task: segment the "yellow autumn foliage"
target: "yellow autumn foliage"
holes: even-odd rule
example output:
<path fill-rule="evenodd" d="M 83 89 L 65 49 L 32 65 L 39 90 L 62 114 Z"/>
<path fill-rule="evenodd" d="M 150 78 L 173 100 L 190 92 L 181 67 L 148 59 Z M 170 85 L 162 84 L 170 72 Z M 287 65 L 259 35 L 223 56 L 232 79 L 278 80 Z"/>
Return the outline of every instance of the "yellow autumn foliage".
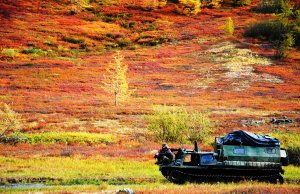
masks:
<path fill-rule="evenodd" d="M 132 93 L 132 92 L 133 91 L 129 90 L 129 87 L 127 79 L 127 72 L 128 68 L 127 64 L 123 63 L 123 56 L 119 54 L 121 53 L 119 51 L 114 57 L 113 55 L 114 60 L 113 62 L 109 64 L 108 68 L 106 68 L 107 74 L 105 75 L 105 79 L 103 85 L 104 90 L 105 90 L 109 93 L 114 95 L 114 105 L 116 106 L 123 102 L 125 102 L 129 97 Z"/>
<path fill-rule="evenodd" d="M 179 0 L 179 4 L 176 7 L 177 12 L 184 15 L 191 16 L 197 15 L 201 10 L 200 5 L 201 7 L 201 2 L 198 0 Z"/>

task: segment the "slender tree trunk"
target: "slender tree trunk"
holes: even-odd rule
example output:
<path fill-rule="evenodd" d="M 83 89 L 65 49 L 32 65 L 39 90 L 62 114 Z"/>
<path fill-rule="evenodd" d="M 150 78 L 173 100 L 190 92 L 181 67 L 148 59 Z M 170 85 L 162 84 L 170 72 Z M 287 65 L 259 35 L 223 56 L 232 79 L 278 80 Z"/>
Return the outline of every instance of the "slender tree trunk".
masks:
<path fill-rule="evenodd" d="M 5 135 L 6 132 L 10 130 L 11 126 L 12 125 L 8 126 L 0 135 L 0 139 L 1 138 Z"/>
<path fill-rule="evenodd" d="M 114 94 L 115 99 L 115 103 L 114 103 L 116 107 L 117 105 L 117 92 L 115 90 L 115 96 Z"/>

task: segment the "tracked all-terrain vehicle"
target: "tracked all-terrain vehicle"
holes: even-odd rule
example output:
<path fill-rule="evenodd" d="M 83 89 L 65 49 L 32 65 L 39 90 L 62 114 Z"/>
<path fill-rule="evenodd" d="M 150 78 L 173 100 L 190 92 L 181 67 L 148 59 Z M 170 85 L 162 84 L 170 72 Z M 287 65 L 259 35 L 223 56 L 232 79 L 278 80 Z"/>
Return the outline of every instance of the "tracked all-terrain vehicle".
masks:
<path fill-rule="evenodd" d="M 285 149 L 280 148 L 280 143 L 278 139 L 267 136 L 258 135 L 253 133 L 239 130 L 236 130 L 223 137 L 215 138 L 214 151 L 212 152 L 206 152 L 200 151 L 196 142 L 194 150 L 184 149 L 185 148 L 174 149 L 170 149 L 175 156 L 175 159 L 165 157 L 162 149 L 156 156 L 160 171 L 166 178 L 172 182 L 180 184 L 186 181 L 196 181 L 207 182 L 224 181 L 255 180 L 261 180 L 276 183 L 278 182 L 283 183 L 284 180 L 281 174 L 285 173 L 282 167 L 288 165 L 288 157 Z"/>

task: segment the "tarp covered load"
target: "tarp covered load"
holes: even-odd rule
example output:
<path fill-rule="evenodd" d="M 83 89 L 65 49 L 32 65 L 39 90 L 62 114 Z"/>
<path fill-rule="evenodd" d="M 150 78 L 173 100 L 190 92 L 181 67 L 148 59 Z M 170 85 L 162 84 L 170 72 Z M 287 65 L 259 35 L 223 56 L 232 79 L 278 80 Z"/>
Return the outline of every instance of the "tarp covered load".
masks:
<path fill-rule="evenodd" d="M 254 146 L 260 146 L 264 147 L 279 146 L 280 144 L 279 140 L 275 138 L 273 138 L 267 135 L 264 135 L 264 136 L 249 132 L 240 130 L 234 130 L 225 136 L 220 138 L 217 138 L 217 144 L 226 145 L 235 145 Z"/>

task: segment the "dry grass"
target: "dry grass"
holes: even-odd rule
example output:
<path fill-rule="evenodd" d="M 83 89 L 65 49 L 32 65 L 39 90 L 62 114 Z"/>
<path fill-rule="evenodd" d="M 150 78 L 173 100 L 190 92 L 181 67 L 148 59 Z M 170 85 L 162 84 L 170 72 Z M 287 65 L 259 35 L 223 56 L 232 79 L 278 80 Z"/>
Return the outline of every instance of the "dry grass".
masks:
<path fill-rule="evenodd" d="M 126 188 L 130 188 L 136 193 L 170 193 L 174 194 L 185 193 L 245 193 L 281 193 L 286 194 L 295 193 L 299 193 L 300 189 L 298 184 L 291 184 L 275 185 L 262 183 L 252 182 L 241 182 L 243 183 L 235 184 L 232 183 L 226 184 L 221 183 L 217 184 L 196 184 L 176 185 L 168 183 L 160 184 L 154 183 L 138 185 L 115 185 L 117 186 L 103 184 L 97 185 L 55 186 L 38 188 L 16 189 L 0 189 L 0 191 L 5 192 L 17 193 L 28 192 L 49 192 L 53 193 L 76 192 L 81 192 L 106 193 L 110 194 L 114 193 L 119 190 Z"/>
<path fill-rule="evenodd" d="M 183 186 L 174 185 L 170 187 L 167 185 L 164 186 L 144 189 L 137 189 L 137 193 L 172 193 L 176 194 L 183 193 L 203 193 L 207 194 L 212 193 L 287 193 L 298 193 L 300 189 L 298 185 L 277 185 L 275 186 L 271 184 L 267 184 L 254 182 L 243 182 L 245 183 L 235 184 L 199 184 L 201 185 L 190 184 Z"/>

